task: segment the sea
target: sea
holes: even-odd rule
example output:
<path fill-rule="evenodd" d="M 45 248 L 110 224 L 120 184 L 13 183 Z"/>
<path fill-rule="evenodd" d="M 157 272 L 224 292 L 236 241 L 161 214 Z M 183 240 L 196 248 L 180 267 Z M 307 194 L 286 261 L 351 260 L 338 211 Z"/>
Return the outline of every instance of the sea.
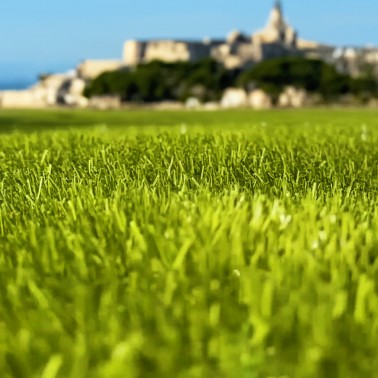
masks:
<path fill-rule="evenodd" d="M 25 81 L 0 81 L 0 90 L 21 90 L 26 89 L 33 85 L 36 82 L 34 81 L 29 81 L 23 80 Z"/>

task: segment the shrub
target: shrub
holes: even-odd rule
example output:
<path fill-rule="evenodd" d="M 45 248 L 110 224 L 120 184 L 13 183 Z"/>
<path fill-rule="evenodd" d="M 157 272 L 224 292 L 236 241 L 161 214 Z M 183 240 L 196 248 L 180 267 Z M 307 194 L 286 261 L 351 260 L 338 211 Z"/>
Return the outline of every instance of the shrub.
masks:
<path fill-rule="evenodd" d="M 338 72 L 335 67 L 320 60 L 308 59 L 301 57 L 287 57 L 262 62 L 251 69 L 241 74 L 238 79 L 238 85 L 246 88 L 258 86 L 274 96 L 281 92 L 285 86 L 289 85 L 304 89 L 310 92 L 315 92 L 320 94 L 326 99 L 331 99 L 349 93 L 356 95 L 364 95 L 372 96 L 377 95 L 377 84 L 372 77 L 355 79 Z"/>
<path fill-rule="evenodd" d="M 90 83 L 87 87 L 84 94 L 88 97 L 99 95 L 119 95 L 125 101 L 132 101 L 149 102 L 165 100 L 186 100 L 188 97 L 195 96 L 203 101 L 215 100 L 219 99 L 224 89 L 235 82 L 236 72 L 226 70 L 222 65 L 211 59 L 206 59 L 201 61 L 193 63 L 188 62 L 166 63 L 158 61 L 140 65 L 133 70 L 121 70 L 104 73 Z"/>
<path fill-rule="evenodd" d="M 351 94 L 362 100 L 378 95 L 378 87 L 377 82 L 372 75 L 367 74 L 360 78 L 353 78 L 338 72 L 335 67 L 320 60 L 308 59 L 301 57 L 288 57 L 265 61 L 244 72 L 227 70 L 223 65 L 211 59 L 205 59 L 198 62 L 184 62 L 168 63 L 157 61 L 139 65 L 134 69 L 125 69 L 104 73 L 89 83 L 84 92 L 85 96 L 90 97 L 97 95 L 119 95 L 123 101 L 152 102 L 167 100 L 177 100 L 184 101 L 188 98 L 193 96 L 204 102 L 219 100 L 225 88 L 236 85 L 249 89 L 257 86 L 270 94 L 273 98 L 277 98 L 284 88 L 289 85 L 304 89 L 309 92 L 321 94 L 325 100 L 331 100 L 346 94 Z"/>

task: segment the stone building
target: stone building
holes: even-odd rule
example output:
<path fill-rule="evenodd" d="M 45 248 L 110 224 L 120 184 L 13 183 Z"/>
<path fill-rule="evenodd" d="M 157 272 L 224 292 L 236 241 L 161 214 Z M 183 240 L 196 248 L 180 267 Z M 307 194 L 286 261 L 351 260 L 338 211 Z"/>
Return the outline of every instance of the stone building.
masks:
<path fill-rule="evenodd" d="M 262 45 L 263 44 L 278 44 L 284 46 L 288 48 L 296 48 L 297 42 L 297 33 L 292 26 L 287 23 L 284 18 L 282 8 L 281 2 L 277 0 L 270 14 L 266 27 L 262 30 L 257 32 L 252 35 L 252 42 Z"/>
<path fill-rule="evenodd" d="M 237 30 L 233 31 L 223 40 L 184 41 L 172 40 L 159 40 L 143 41 L 129 40 L 125 42 L 123 52 L 123 66 L 132 67 L 142 63 L 146 63 L 156 60 L 168 62 L 187 61 L 193 62 L 207 57 L 211 57 L 230 69 L 244 69 L 267 59 L 275 58 L 293 55 L 322 60 L 328 63 L 336 65 L 337 69 L 341 72 L 357 76 L 369 65 L 378 77 L 378 48 L 365 48 L 337 47 L 299 38 L 298 32 L 284 18 L 281 0 L 276 0 L 270 13 L 265 27 L 250 35 L 245 34 Z"/>
<path fill-rule="evenodd" d="M 183 61 L 197 61 L 210 56 L 213 48 L 223 43 L 223 41 L 189 41 L 167 40 L 137 41 L 133 40 L 125 41 L 123 57 L 123 63 L 127 66 L 135 66 L 141 63 L 147 63 L 154 60 L 158 60 L 169 63 Z"/>
<path fill-rule="evenodd" d="M 94 78 L 105 72 L 109 71 L 113 71 L 121 68 L 124 66 L 124 62 L 117 60 L 86 60 L 79 64 L 76 70 L 79 77 L 85 80 L 89 80 Z"/>
<path fill-rule="evenodd" d="M 227 38 L 223 40 L 184 41 L 170 40 L 161 40 L 143 41 L 129 40 L 125 42 L 123 54 L 123 63 L 127 66 L 135 66 L 142 63 L 146 63 L 156 60 L 167 62 L 188 61 L 192 62 L 200 60 L 207 57 L 211 57 L 223 64 L 229 69 L 244 68 L 252 65 L 266 59 L 288 55 L 297 54 L 297 31 L 284 20 L 281 2 L 277 0 L 271 12 L 266 27 L 250 36 L 246 35 L 239 31 L 232 31 Z"/>
<path fill-rule="evenodd" d="M 335 65 L 338 71 L 358 77 L 368 69 L 378 77 L 378 48 L 347 47 L 337 47 L 306 40 L 299 38 L 298 33 L 284 18 L 282 5 L 280 0 L 276 0 L 270 13 L 265 27 L 252 34 L 246 34 L 237 30 L 230 33 L 225 39 L 217 40 L 204 39 L 203 41 L 163 40 L 151 40 L 145 41 L 129 40 L 125 42 L 123 49 L 123 58 L 116 60 L 85 60 L 69 73 L 50 75 L 41 79 L 37 84 L 27 90 L 21 91 L 6 91 L 0 92 L 0 107 L 39 107 L 60 105 L 79 106 L 86 106 L 88 102 L 81 93 L 87 82 L 106 72 L 121 69 L 130 69 L 142 63 L 146 63 L 156 60 L 167 62 L 194 62 L 206 58 L 212 58 L 219 62 L 229 69 L 245 69 L 267 59 L 294 55 L 323 60 L 328 63 Z M 230 91 L 225 98 L 225 103 L 230 104 L 236 102 L 243 103 L 242 96 Z M 287 102 L 284 97 L 283 103 Z"/>

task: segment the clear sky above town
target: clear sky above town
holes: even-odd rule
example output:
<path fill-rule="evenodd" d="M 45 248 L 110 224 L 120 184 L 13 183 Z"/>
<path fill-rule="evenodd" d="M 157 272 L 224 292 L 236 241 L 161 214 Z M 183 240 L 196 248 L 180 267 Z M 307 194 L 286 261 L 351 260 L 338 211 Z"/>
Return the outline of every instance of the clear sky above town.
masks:
<path fill-rule="evenodd" d="M 205 37 L 225 37 L 229 31 L 236 29 L 251 33 L 264 26 L 274 0 L 95 0 L 10 0 L 2 2 L 0 9 L 0 87 L 12 83 L 22 83 L 35 81 L 38 73 L 47 72 L 65 71 L 76 66 L 82 60 L 88 58 L 121 58 L 123 41 L 129 39 L 169 38 L 201 39 Z M 300 37 L 336 45 L 378 45 L 378 0 L 319 0 L 315 1 L 293 0 L 283 0 L 285 18 L 298 30 Z"/>

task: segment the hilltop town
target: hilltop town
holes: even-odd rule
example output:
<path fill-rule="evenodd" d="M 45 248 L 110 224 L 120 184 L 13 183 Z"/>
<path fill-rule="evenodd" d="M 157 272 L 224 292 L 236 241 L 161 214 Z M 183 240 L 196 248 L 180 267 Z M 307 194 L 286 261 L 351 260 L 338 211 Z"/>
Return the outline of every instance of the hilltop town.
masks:
<path fill-rule="evenodd" d="M 0 107 L 42 107 L 62 105 L 85 107 L 90 105 L 90 101 L 82 95 L 86 84 L 105 72 L 123 69 L 129 69 L 143 63 L 147 63 L 158 60 L 164 62 L 195 62 L 205 58 L 212 58 L 230 70 L 237 69 L 244 70 L 268 59 L 291 56 L 299 56 L 312 59 L 318 59 L 336 66 L 338 71 L 356 77 L 368 64 L 378 76 L 378 49 L 374 48 L 354 47 L 339 47 L 322 44 L 300 38 L 298 31 L 285 20 L 281 1 L 277 0 L 270 13 L 265 27 L 249 35 L 237 30 L 233 31 L 223 40 L 215 40 L 205 39 L 201 41 L 161 40 L 151 40 L 145 41 L 129 40 L 124 43 L 122 60 L 86 60 L 82 62 L 73 70 L 67 73 L 47 75 L 41 77 L 38 83 L 27 90 L 17 91 L 6 91 L 0 92 Z"/>

